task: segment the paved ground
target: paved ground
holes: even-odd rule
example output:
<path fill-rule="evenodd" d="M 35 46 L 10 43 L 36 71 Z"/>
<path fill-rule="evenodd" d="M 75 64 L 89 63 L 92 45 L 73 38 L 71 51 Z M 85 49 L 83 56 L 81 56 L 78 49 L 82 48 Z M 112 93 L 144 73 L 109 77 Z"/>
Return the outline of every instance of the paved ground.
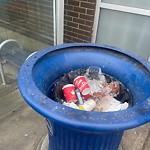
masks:
<path fill-rule="evenodd" d="M 17 80 L 16 81 L 17 77 L 18 70 L 14 68 L 11 65 L 7 64 L 4 67 L 6 74 L 6 79 L 8 84 L 5 86 L 0 85 L 0 150 L 36 150 L 38 146 L 39 147 L 40 147 L 41 141 L 46 135 L 47 133 L 47 129 L 45 125 L 45 121 L 43 117 L 42 117 L 29 107 L 24 101 L 21 97 L 18 89 Z"/>
<path fill-rule="evenodd" d="M 45 124 L 44 118 L 42 117 L 29 107 L 24 101 L 21 97 L 18 88 L 17 82 L 17 78 L 18 70 L 9 64 L 5 64 L 4 68 L 5 68 L 6 77 L 7 81 L 8 84 L 6 86 L 2 86 L 1 83 L 1 77 L 0 80 L 0 150 L 46 150 L 47 144 L 48 146 L 48 141 L 46 136 L 47 134 L 47 130 Z M 123 136 L 121 144 L 122 146 L 121 150 L 150 150 L 150 123 L 146 125 L 135 129 L 126 131 Z"/>

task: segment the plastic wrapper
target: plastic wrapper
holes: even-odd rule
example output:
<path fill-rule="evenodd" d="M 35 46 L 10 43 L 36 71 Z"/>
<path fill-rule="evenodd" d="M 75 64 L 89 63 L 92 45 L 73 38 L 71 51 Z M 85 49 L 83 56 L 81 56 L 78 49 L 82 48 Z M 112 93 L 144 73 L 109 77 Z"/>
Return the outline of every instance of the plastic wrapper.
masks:
<path fill-rule="evenodd" d="M 123 110 L 128 108 L 128 103 L 126 103 L 122 104 L 122 103 L 111 96 L 107 95 L 109 96 L 105 96 L 102 98 L 97 100 L 96 103 L 97 104 L 95 108 L 94 107 L 94 111 L 101 112 L 107 112 L 116 111 Z"/>

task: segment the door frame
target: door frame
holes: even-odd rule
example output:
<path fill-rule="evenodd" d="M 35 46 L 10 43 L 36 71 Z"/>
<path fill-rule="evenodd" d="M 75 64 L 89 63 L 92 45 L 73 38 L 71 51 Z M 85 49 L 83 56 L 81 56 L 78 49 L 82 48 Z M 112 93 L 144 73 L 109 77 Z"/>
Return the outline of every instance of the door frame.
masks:
<path fill-rule="evenodd" d="M 100 19 L 99 21 L 101 10 L 101 9 L 105 9 L 118 11 L 122 12 L 135 14 L 139 15 L 148 16 L 150 17 L 150 10 L 146 9 L 137 8 L 133 7 L 125 6 L 115 4 L 105 3 L 101 1 L 103 0 L 96 0 L 96 4 L 95 13 L 93 27 L 93 32 L 91 42 L 94 43 L 96 42 L 97 32 L 98 26 Z"/>
<path fill-rule="evenodd" d="M 56 45 L 63 44 L 64 28 L 64 0 L 53 0 L 53 15 L 54 13 L 53 18 L 53 19 L 54 25 L 53 23 L 54 27 L 54 45 Z"/>

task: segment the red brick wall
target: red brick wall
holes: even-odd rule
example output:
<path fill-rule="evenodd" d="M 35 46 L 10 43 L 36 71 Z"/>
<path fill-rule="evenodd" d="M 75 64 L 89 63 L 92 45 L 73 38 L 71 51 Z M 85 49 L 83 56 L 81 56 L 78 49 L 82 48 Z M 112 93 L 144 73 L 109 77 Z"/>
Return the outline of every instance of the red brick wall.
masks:
<path fill-rule="evenodd" d="M 79 42 L 91 42 L 92 31 L 94 16 L 95 10 L 95 6 L 96 0 L 65 0 L 64 13 L 64 43 Z"/>

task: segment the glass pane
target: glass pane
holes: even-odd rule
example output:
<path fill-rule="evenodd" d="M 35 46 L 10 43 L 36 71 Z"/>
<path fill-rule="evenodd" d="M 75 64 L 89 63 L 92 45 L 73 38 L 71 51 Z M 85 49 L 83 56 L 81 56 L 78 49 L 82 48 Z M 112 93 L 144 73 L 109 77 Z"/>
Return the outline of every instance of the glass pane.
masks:
<path fill-rule="evenodd" d="M 101 44 L 105 44 L 121 48 L 122 49 L 130 51 L 138 55 L 147 59 L 150 54 L 150 29 L 149 31 L 150 23 L 150 17 L 139 15 L 132 14 L 109 10 L 103 9 L 101 9 L 100 15 L 100 19 L 98 27 L 98 31 L 97 36 L 96 43 Z"/>
<path fill-rule="evenodd" d="M 133 7 L 146 9 L 150 9 L 150 1 L 148 0 L 102 0 L 102 2 L 113 4 L 117 4 L 120 5 Z"/>
<path fill-rule="evenodd" d="M 0 35 L 0 39 L 4 39 L 11 38 L 19 40 L 23 45 L 25 49 L 27 49 L 31 51 L 36 51 L 40 49 L 44 48 L 50 45 L 54 45 L 54 39 L 53 18 L 53 0 L 46 0 L 38 1 L 20 0 L 16 1 L 12 0 L 7 0 L 9 1 L 1 1 L 0 4 L 0 31 L 3 31 L 3 34 Z"/>

